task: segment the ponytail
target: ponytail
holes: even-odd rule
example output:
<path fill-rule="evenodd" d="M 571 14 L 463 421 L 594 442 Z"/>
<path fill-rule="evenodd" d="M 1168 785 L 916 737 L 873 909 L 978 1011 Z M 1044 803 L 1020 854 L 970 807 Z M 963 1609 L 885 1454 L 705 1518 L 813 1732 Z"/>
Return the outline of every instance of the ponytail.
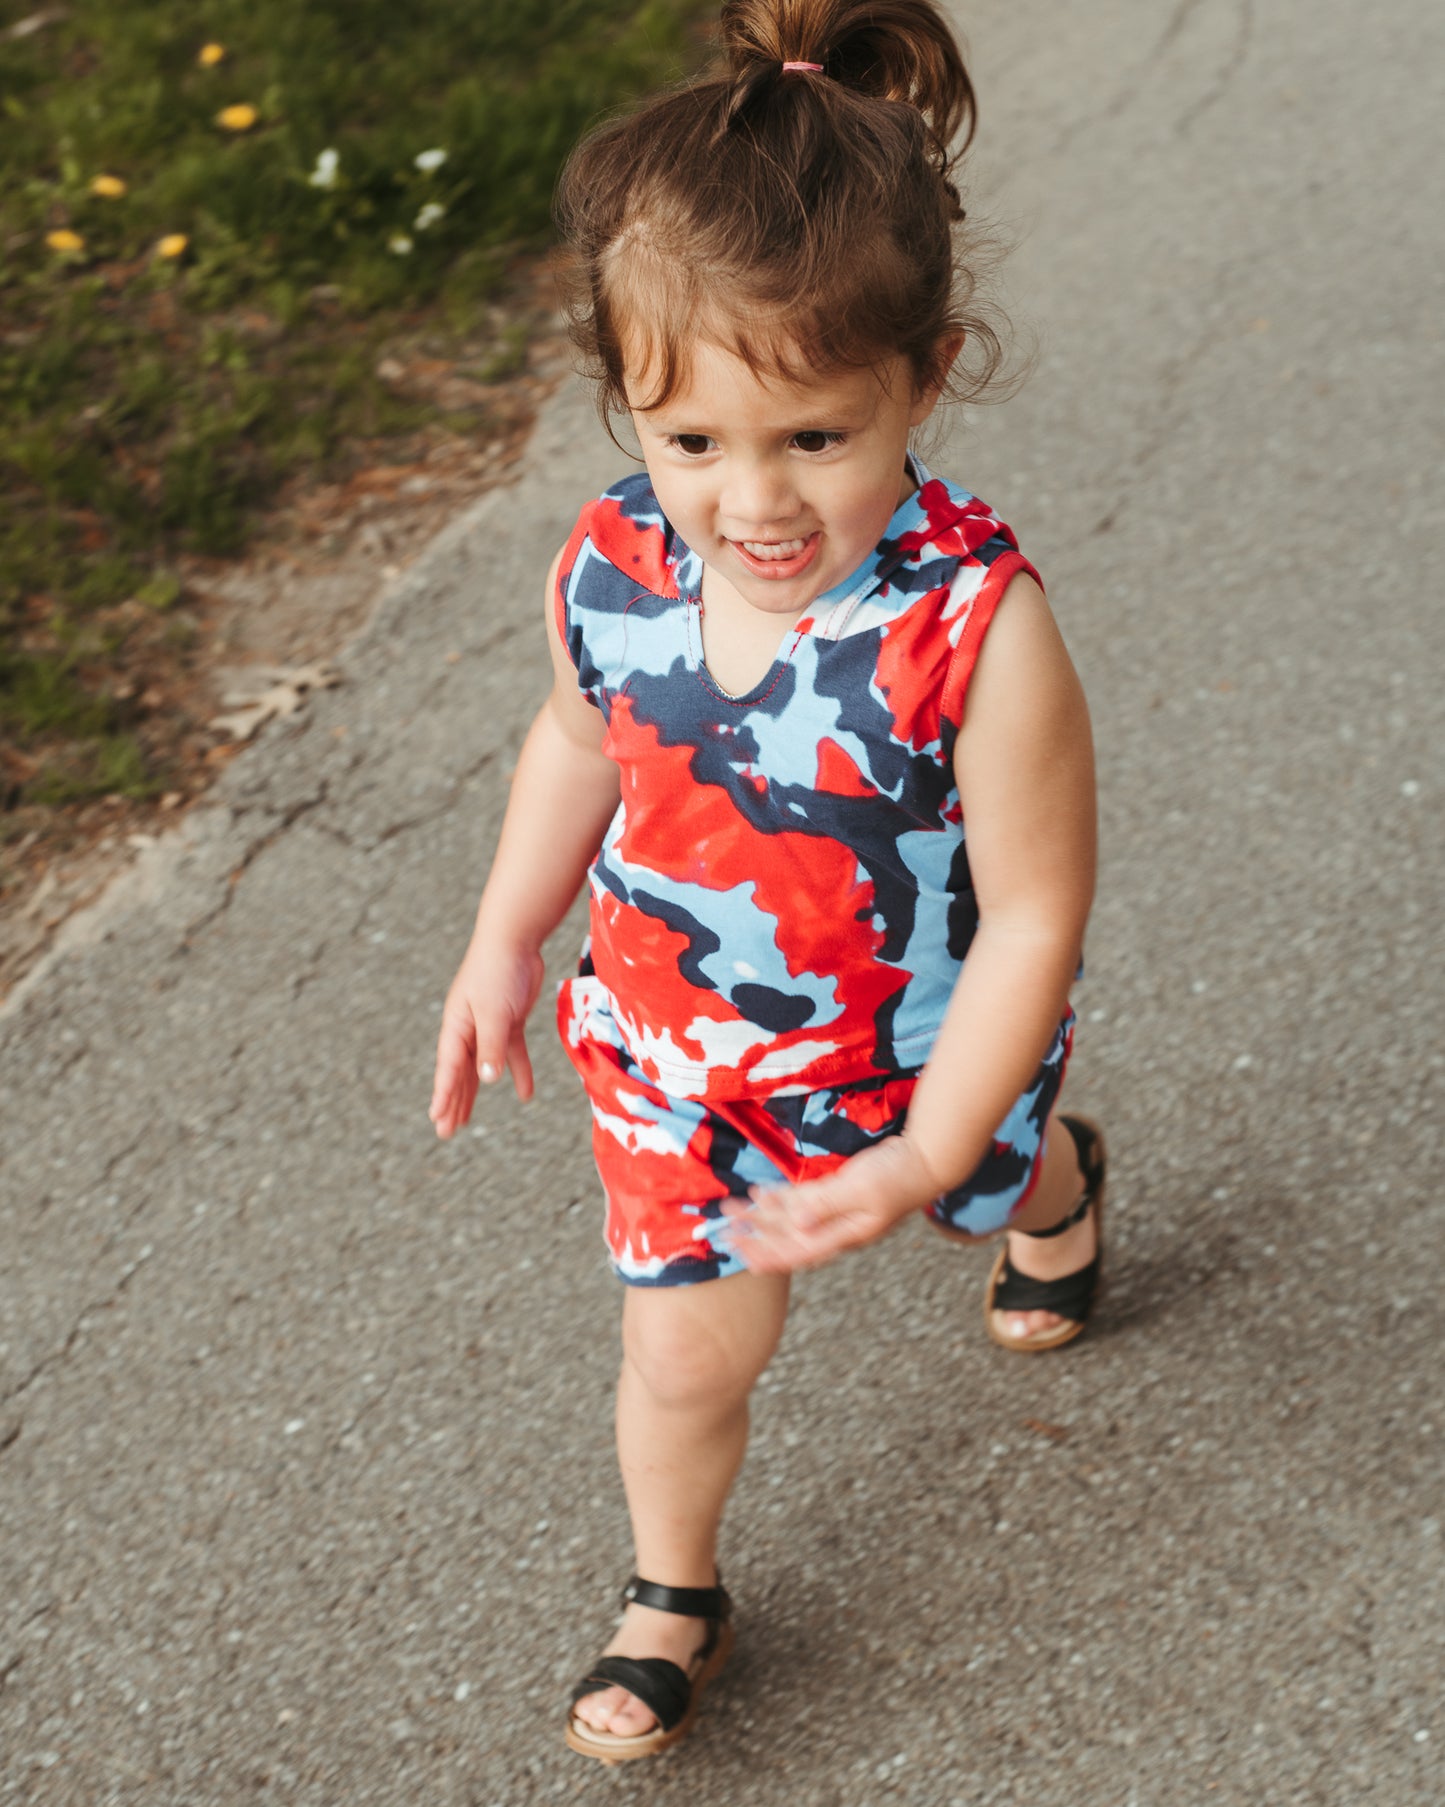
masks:
<path fill-rule="evenodd" d="M 972 138 L 976 111 L 973 88 L 952 30 L 930 0 L 724 0 L 719 23 L 719 42 L 729 73 L 739 89 L 779 76 L 785 62 L 815 62 L 824 76 L 861 95 L 908 104 L 921 114 L 940 149 L 946 150 L 962 126 L 968 127 L 960 155 Z"/>

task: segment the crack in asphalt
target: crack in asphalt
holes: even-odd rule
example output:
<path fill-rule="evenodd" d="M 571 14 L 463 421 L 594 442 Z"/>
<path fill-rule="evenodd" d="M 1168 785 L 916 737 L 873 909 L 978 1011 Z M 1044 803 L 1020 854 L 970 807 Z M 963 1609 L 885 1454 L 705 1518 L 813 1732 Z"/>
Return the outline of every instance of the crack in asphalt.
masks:
<path fill-rule="evenodd" d="M 290 978 L 290 1000 L 293 1004 L 300 998 L 306 988 L 318 978 L 324 966 L 326 957 L 332 941 L 328 938 L 319 945 L 303 967 Z"/>
<path fill-rule="evenodd" d="M 186 925 L 175 950 L 177 954 L 187 953 L 200 935 L 229 910 L 237 889 L 246 872 L 262 854 L 311 811 L 324 805 L 329 799 L 329 781 L 323 781 L 315 794 L 289 806 L 273 827 L 248 845 L 227 876 L 225 892 L 216 904 Z"/>
<path fill-rule="evenodd" d="M 1236 37 L 1228 58 L 1209 89 L 1176 122 L 1174 129 L 1176 137 L 1186 137 L 1200 116 L 1219 102 L 1234 83 L 1245 63 L 1253 34 L 1254 22 L 1254 0 L 1240 0 L 1236 13 Z"/>
<path fill-rule="evenodd" d="M 16 1385 L 0 1394 L 0 1407 L 24 1396 L 41 1376 L 50 1369 L 64 1363 L 84 1334 L 89 1319 L 100 1312 L 113 1308 L 140 1268 L 151 1260 L 155 1252 L 153 1245 L 148 1244 L 123 1268 L 108 1296 L 89 1301 L 81 1308 L 60 1344 L 34 1364 Z"/>
<path fill-rule="evenodd" d="M 396 819 L 378 831 L 355 834 L 333 822 L 318 822 L 312 826 L 350 851 L 368 853 L 414 829 L 428 826 L 444 817 L 457 807 L 465 787 L 501 756 L 503 749 L 494 747 L 481 754 L 454 775 L 441 799 L 412 815 Z M 364 791 L 351 799 L 353 803 L 368 792 Z M 369 786 L 368 791 L 379 787 Z"/>
<path fill-rule="evenodd" d="M 1159 63 L 1184 32 L 1202 0 L 1179 0 L 1151 47 L 1132 70 L 1126 83 L 1117 89 L 1101 107 L 1064 126 L 1049 153 L 1056 158 L 1067 150 L 1080 135 L 1093 128 L 1112 124 L 1133 104 L 1148 73 Z M 1243 27 L 1225 67 L 1205 96 L 1188 107 L 1174 126 L 1175 135 L 1184 135 L 1197 117 L 1220 99 L 1242 66 L 1253 23 L 1253 0 L 1240 0 Z"/>
<path fill-rule="evenodd" d="M 53 1074 L 51 1083 L 57 1083 L 77 1064 L 88 1056 L 91 1050 L 88 1040 L 71 1052 L 58 1066 Z"/>
<path fill-rule="evenodd" d="M 1201 0 L 1179 0 L 1147 59 L 1149 63 L 1157 61 L 1181 34 L 1189 19 L 1199 4 Z"/>
<path fill-rule="evenodd" d="M 142 1131 L 129 1143 L 107 1159 L 98 1177 L 94 1183 L 96 1187 L 102 1186 L 109 1182 L 119 1164 L 137 1151 L 147 1138 L 147 1131 Z"/>

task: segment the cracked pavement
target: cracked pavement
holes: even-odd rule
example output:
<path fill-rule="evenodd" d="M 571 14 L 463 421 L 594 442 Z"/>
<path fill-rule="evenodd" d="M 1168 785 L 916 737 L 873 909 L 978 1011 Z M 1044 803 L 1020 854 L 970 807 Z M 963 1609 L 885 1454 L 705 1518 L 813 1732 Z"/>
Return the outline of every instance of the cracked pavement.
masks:
<path fill-rule="evenodd" d="M 584 1110 L 541 1007 L 534 1032 L 540 1102 L 485 1096 L 471 1131 L 442 1147 L 424 1118 L 439 1004 L 467 931 L 519 739 L 545 680 L 539 583 L 579 504 L 621 467 L 576 388 L 549 405 L 522 476 L 449 529 L 341 661 L 345 683 L 264 734 L 174 837 L 153 848 L 0 1018 L 0 1803 L 477 1803 L 668 1798 L 680 1786 L 721 1804 L 1172 1807 L 1209 1801 L 1434 1807 L 1444 1793 L 1440 1199 L 1443 623 L 1430 582 L 1442 537 L 1439 287 L 1422 247 L 1435 244 L 1445 14 L 1402 0 L 1372 10 L 1199 0 L 1031 16 L 992 0 L 964 14 L 984 109 L 973 194 L 1021 243 L 1007 270 L 1013 309 L 1039 336 L 1038 368 L 1016 401 L 969 417 L 933 457 L 999 506 L 1045 574 L 1097 717 L 1105 853 L 1069 1097 L 1105 1121 L 1115 1161 L 1105 1305 L 1077 1350 L 1033 1363 L 984 1342 L 978 1296 L 988 1259 L 914 1231 L 802 1282 L 788 1340 L 763 1385 L 724 1560 L 740 1609 L 740 1648 L 689 1742 L 659 1764 L 605 1774 L 560 1747 L 564 1690 L 605 1637 L 628 1549 L 608 1438 L 617 1297 L 602 1262 Z"/>

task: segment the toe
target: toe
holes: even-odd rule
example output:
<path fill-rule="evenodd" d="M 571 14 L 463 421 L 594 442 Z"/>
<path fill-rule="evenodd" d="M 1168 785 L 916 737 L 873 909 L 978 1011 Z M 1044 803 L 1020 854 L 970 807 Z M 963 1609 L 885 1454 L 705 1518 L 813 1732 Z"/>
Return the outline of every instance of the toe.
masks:
<path fill-rule="evenodd" d="M 613 1713 L 607 1728 L 613 1735 L 625 1737 L 636 1736 L 651 1730 L 656 1723 L 655 1715 L 632 1695 L 624 1693 L 620 1695 L 621 1703 Z"/>
<path fill-rule="evenodd" d="M 592 1730 L 601 1732 L 610 1730 L 613 1715 L 633 1698 L 619 1687 L 612 1687 L 582 1696 L 574 1709 L 576 1718 Z"/>
<path fill-rule="evenodd" d="M 1033 1312 L 1008 1314 L 1009 1333 L 1018 1338 L 1030 1338 L 1052 1332 L 1064 1321 L 1052 1313 L 1037 1311 Z"/>

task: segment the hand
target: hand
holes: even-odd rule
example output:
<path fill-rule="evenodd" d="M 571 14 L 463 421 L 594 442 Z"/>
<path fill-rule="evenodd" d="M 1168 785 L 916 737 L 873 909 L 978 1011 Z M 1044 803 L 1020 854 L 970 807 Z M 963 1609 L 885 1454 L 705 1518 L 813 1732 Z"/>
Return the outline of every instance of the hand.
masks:
<path fill-rule="evenodd" d="M 731 1201 L 722 1207 L 728 1220 L 727 1237 L 749 1270 L 778 1272 L 819 1265 L 850 1249 L 878 1240 L 912 1212 L 928 1205 L 946 1190 L 907 1137 L 894 1136 L 859 1153 L 826 1176 L 794 1186 L 751 1189 L 749 1202 Z"/>
<path fill-rule="evenodd" d="M 525 1042 L 524 1024 L 541 988 L 544 970 L 542 958 L 535 950 L 521 948 L 498 950 L 474 940 L 450 989 L 444 1006 L 429 1115 L 440 1138 L 450 1138 L 469 1118 L 480 1083 L 491 1084 L 508 1068 L 519 1099 L 530 1099 L 534 1089 L 532 1068 Z"/>

